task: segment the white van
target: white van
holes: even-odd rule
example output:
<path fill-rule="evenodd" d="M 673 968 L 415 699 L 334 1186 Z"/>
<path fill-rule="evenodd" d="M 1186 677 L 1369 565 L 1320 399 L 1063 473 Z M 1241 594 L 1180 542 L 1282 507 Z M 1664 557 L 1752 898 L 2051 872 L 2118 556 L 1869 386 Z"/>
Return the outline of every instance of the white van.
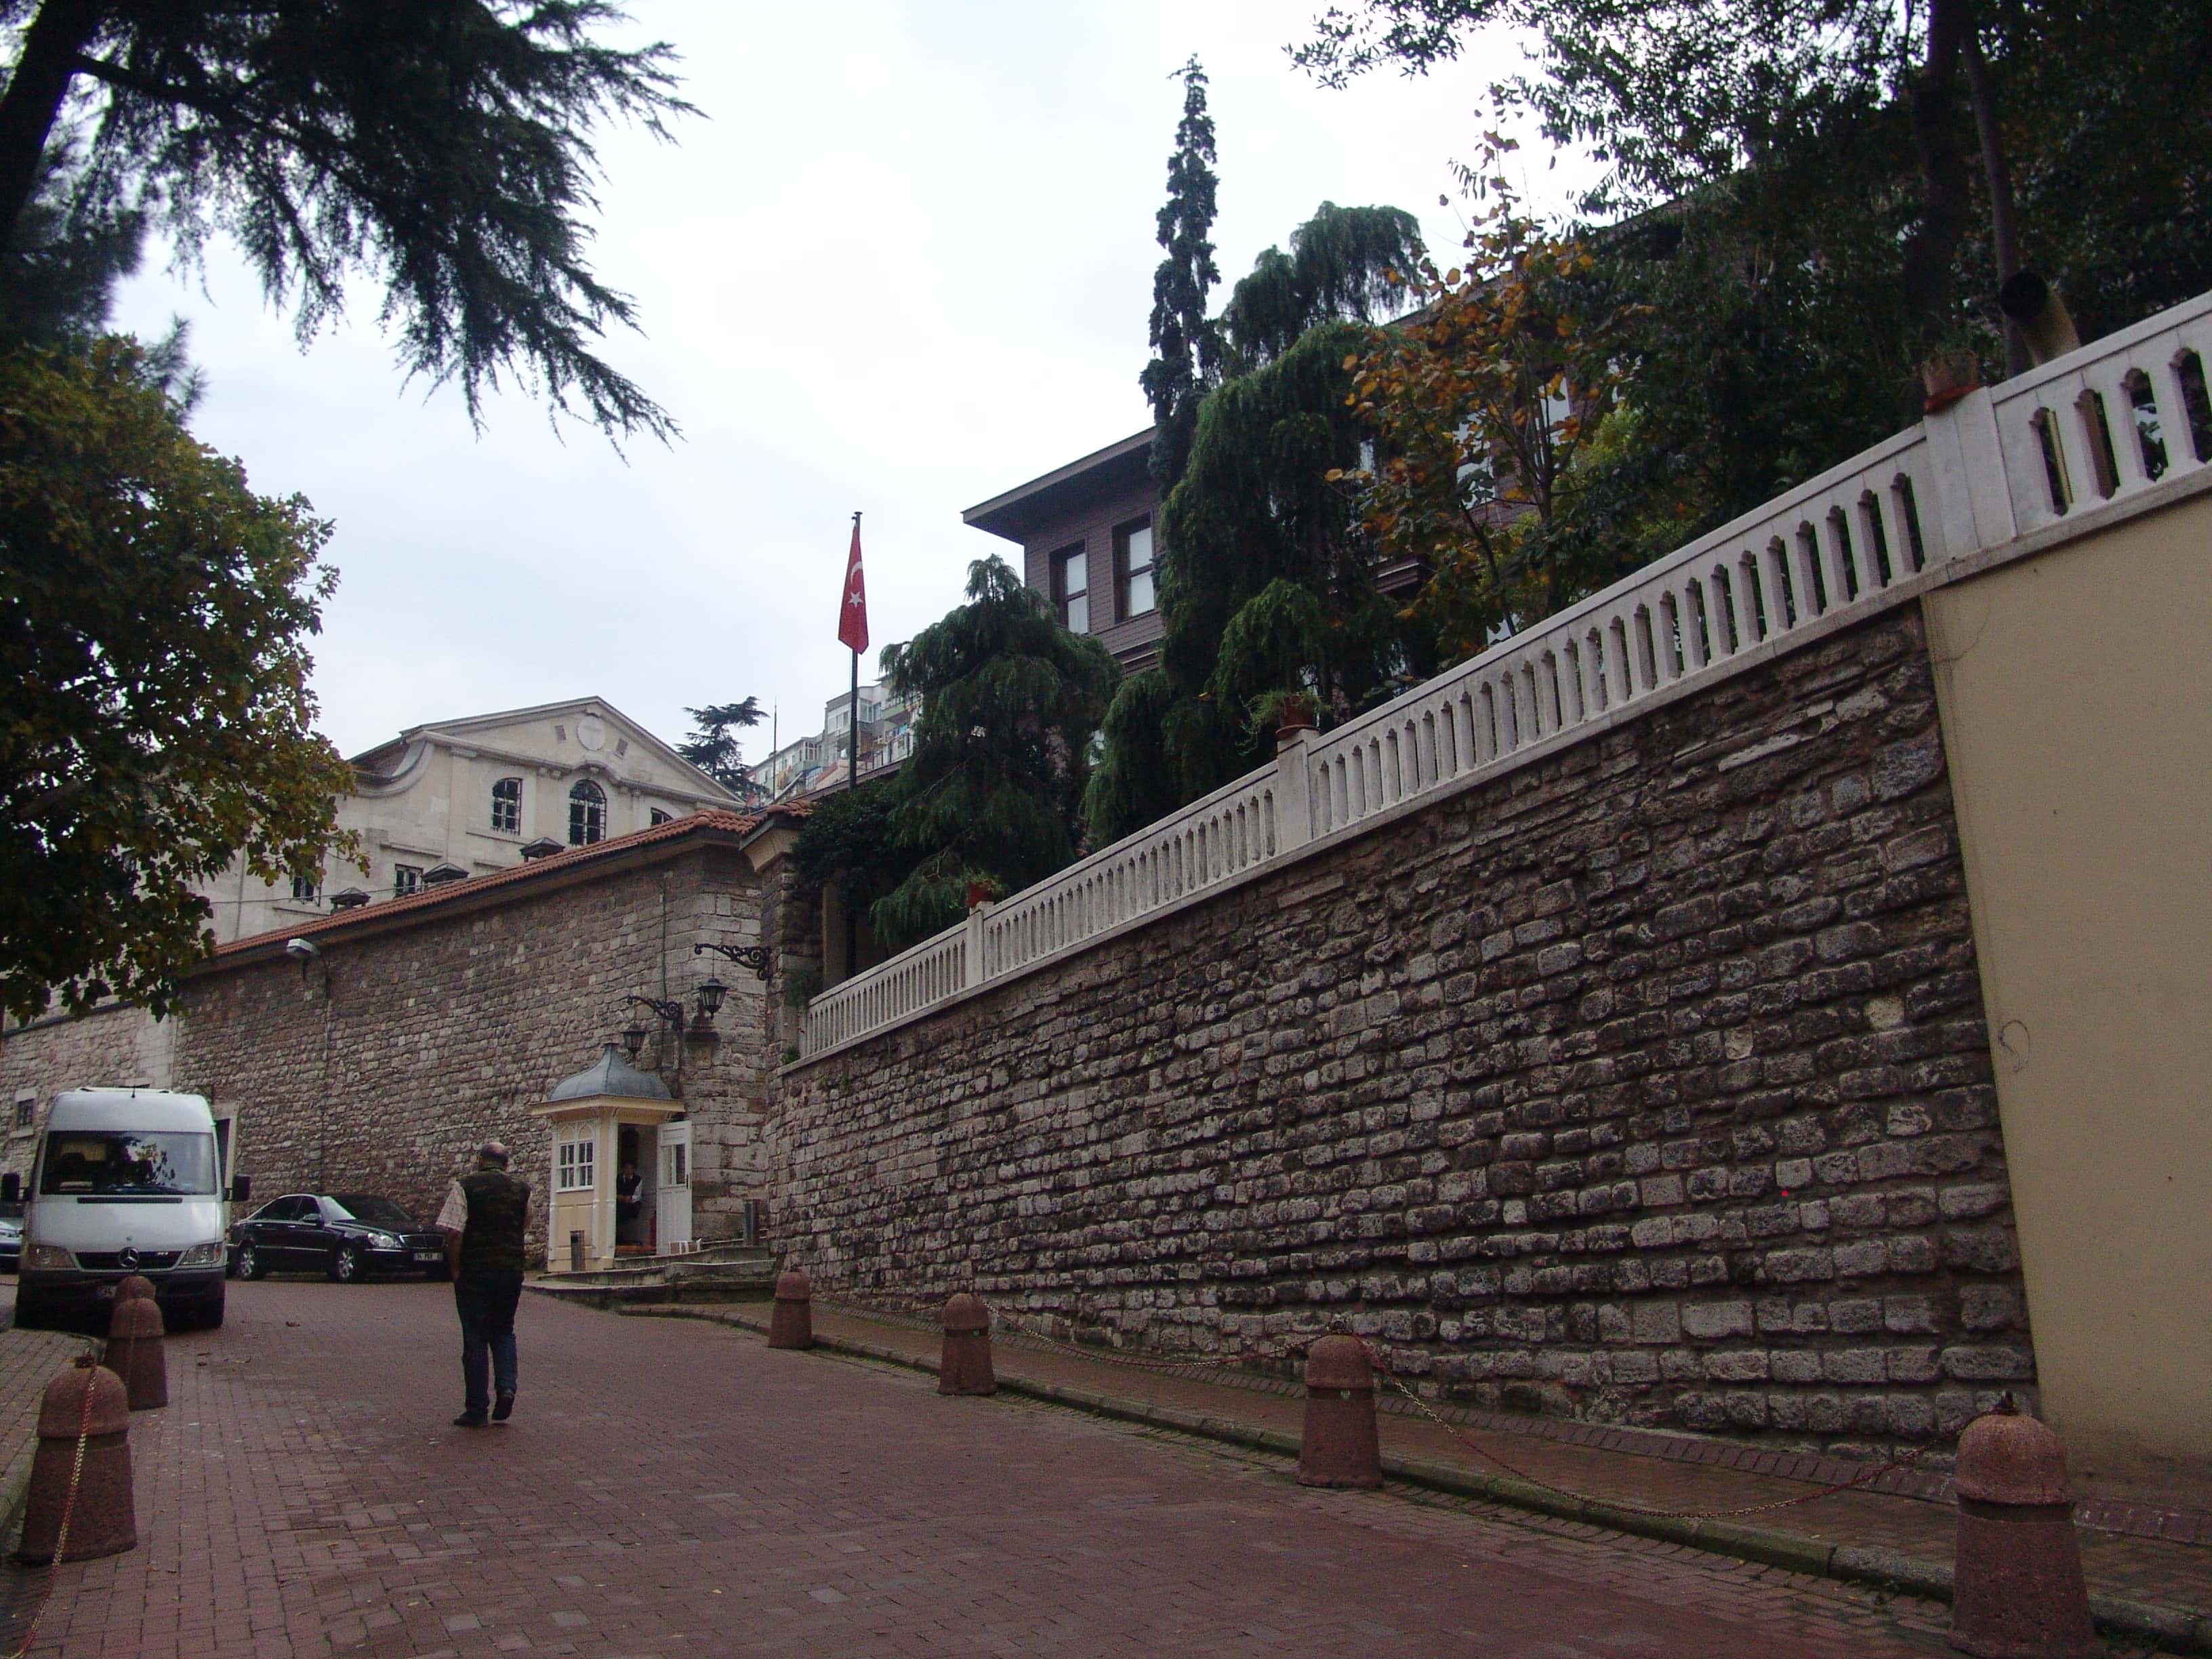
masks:
<path fill-rule="evenodd" d="M 220 1326 L 223 1317 L 226 1255 L 223 1171 L 210 1105 L 203 1097 L 161 1089 L 77 1089 L 57 1095 L 47 1115 L 27 1190 L 15 1318 L 18 1327 L 43 1328 L 112 1303 L 117 1284 L 135 1272 L 152 1281 L 169 1329 Z"/>

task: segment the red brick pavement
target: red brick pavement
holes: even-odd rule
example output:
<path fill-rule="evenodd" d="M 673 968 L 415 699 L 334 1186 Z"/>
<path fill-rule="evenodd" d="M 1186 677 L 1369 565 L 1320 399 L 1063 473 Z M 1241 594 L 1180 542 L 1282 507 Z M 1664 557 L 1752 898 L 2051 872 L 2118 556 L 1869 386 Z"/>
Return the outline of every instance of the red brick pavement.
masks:
<path fill-rule="evenodd" d="M 702 1323 L 630 1320 L 525 1299 L 521 1408 L 507 1429 L 450 1429 L 459 1389 L 450 1297 L 438 1286 L 277 1282 L 233 1286 L 228 1328 L 171 1342 L 172 1406 L 133 1419 L 142 1547 L 130 1555 L 64 1568 L 35 1653 L 78 1659 L 562 1654 L 610 1659 L 729 1654 L 1493 1655 L 1515 1659 L 1578 1656 L 1807 1656 L 1811 1659 L 1943 1654 L 1944 1609 L 1583 1528 L 1402 1495 L 1311 1493 L 1289 1482 L 1281 1465 L 1005 1397 L 944 1401 L 925 1376 L 826 1357 L 768 1352 L 756 1337 Z"/>

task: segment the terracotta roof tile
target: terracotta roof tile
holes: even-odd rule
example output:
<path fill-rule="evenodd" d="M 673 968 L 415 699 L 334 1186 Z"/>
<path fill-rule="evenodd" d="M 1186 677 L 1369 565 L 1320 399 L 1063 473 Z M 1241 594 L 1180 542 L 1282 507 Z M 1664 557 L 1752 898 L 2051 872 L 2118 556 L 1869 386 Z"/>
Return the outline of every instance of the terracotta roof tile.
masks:
<path fill-rule="evenodd" d="M 746 835 L 775 815 L 804 817 L 809 810 L 804 803 L 781 804 L 755 813 L 713 809 L 672 819 L 665 823 L 486 874 L 377 902 L 320 919 L 218 945 L 214 957 L 217 962 L 289 938 L 319 936 L 447 904 L 506 885 L 515 885 L 651 844 L 678 840 L 705 830 Z"/>

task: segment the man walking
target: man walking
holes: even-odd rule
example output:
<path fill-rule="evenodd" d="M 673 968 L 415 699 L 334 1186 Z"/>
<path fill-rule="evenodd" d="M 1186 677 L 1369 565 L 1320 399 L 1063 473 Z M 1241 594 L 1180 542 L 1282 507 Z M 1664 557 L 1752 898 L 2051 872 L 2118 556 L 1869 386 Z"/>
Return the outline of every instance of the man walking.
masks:
<path fill-rule="evenodd" d="M 434 1223 L 444 1233 L 447 1265 L 453 1285 L 463 1341 L 465 1409 L 453 1421 L 458 1427 L 480 1428 L 511 1417 L 517 1388 L 517 1354 L 514 1322 L 524 1275 L 524 1242 L 530 1189 L 528 1184 L 507 1173 L 510 1153 L 504 1143 L 490 1139 L 477 1148 L 476 1170 L 454 1182 Z"/>

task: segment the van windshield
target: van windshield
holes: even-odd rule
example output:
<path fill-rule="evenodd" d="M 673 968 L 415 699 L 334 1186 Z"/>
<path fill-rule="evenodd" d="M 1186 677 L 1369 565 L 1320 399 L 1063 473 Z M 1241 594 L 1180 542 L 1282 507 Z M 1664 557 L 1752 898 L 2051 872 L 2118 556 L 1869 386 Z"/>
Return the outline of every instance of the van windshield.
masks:
<path fill-rule="evenodd" d="M 216 1191 L 214 1138 L 208 1133 L 106 1131 L 49 1131 L 44 1152 L 39 1191 L 41 1195 L 113 1197 L 212 1195 Z"/>

